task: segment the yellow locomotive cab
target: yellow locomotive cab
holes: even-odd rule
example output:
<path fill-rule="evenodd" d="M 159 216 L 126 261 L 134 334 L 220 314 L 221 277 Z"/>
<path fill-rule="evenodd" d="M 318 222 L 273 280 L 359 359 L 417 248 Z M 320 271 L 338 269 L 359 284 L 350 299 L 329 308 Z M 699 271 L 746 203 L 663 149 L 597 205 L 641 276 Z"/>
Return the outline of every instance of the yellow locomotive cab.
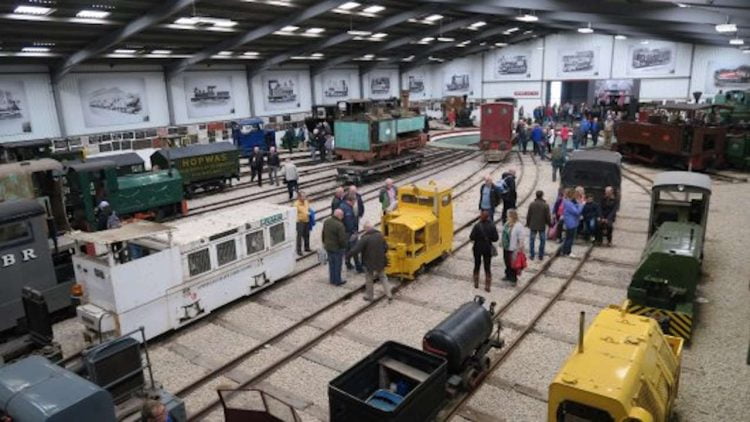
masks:
<path fill-rule="evenodd" d="M 386 271 L 388 275 L 411 280 L 423 267 L 451 251 L 453 238 L 452 189 L 440 187 L 433 182 L 425 185 L 409 185 L 398 188 L 398 208 L 383 216 L 382 225 L 388 246 L 388 264 Z"/>
<path fill-rule="evenodd" d="M 677 394 L 683 343 L 681 338 L 664 335 L 657 322 L 650 318 L 627 313 L 627 303 L 622 307 L 612 306 L 600 312 L 590 326 L 582 340 L 549 386 L 548 422 L 668 422 Z"/>

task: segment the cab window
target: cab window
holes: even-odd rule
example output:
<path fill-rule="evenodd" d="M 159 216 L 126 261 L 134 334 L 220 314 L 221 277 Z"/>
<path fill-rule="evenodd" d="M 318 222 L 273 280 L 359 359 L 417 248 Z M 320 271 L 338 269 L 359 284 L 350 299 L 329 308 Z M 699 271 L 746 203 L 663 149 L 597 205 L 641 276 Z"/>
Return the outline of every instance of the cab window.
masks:
<path fill-rule="evenodd" d="M 31 236 L 31 231 L 28 222 L 15 222 L 8 224 L 0 225 L 0 247 L 9 243 L 13 243 L 29 239 Z"/>
<path fill-rule="evenodd" d="M 569 401 L 565 401 L 559 405 L 556 414 L 556 422 L 614 422 L 614 419 L 604 410 L 578 403 Z"/>
<path fill-rule="evenodd" d="M 203 249 L 195 252 L 188 255 L 188 261 L 189 275 L 193 276 L 209 271 L 211 267 L 208 247 Z"/>
<path fill-rule="evenodd" d="M 284 223 L 282 222 L 270 227 L 269 232 L 271 240 L 271 247 L 281 243 L 285 240 L 285 232 Z"/>

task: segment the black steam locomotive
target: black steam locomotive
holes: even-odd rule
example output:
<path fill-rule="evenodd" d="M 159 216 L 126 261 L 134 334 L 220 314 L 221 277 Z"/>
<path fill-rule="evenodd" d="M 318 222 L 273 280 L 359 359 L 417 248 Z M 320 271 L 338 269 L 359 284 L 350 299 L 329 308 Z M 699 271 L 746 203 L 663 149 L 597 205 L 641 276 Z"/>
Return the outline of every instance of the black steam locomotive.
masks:
<path fill-rule="evenodd" d="M 465 303 L 424 336 L 421 351 L 396 342 L 387 342 L 349 369 L 331 381 L 328 389 L 330 418 L 331 422 L 356 421 L 366 422 L 385 421 L 391 422 L 431 420 L 436 416 L 448 398 L 456 393 L 473 389 L 477 380 L 487 371 L 490 361 L 487 355 L 491 348 L 502 348 L 504 343 L 500 336 L 501 326 L 493 333 L 494 301 L 487 310 L 484 306 L 485 298 L 478 296 L 471 302 Z"/>

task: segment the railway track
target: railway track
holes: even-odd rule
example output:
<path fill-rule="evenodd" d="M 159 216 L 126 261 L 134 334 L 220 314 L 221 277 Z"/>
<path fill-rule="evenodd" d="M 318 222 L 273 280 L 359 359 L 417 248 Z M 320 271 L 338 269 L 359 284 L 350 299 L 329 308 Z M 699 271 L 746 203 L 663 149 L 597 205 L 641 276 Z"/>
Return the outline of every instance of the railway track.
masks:
<path fill-rule="evenodd" d="M 296 330 L 303 328 L 310 322 L 343 304 L 363 290 L 364 285 L 327 304 L 316 311 L 306 316 L 284 331 L 278 333 L 269 339 L 243 353 L 220 367 L 177 392 L 176 395 L 183 398 L 246 361 L 252 356 L 269 345 L 275 344 L 291 335 Z M 326 338 L 337 332 L 341 328 L 358 316 L 363 314 L 384 299 L 383 295 L 365 304 L 314 337 L 264 368 L 240 384 L 237 388 L 242 389 L 256 384 L 267 378 L 289 362 L 300 356 Z M 187 417 L 189 421 L 197 421 L 203 419 L 220 405 L 220 401 L 215 399 Z M 453 187 L 455 189 L 459 186 L 468 182 L 468 186 L 453 195 L 454 199 L 475 189 L 480 180 L 473 180 L 469 178 L 456 183 Z M 454 235 L 470 227 L 476 222 L 477 218 L 473 218 L 454 229 Z M 503 163 L 499 163 L 492 171 L 494 173 L 502 167 Z M 485 164 L 477 174 L 481 175 L 489 164 Z M 393 294 L 397 293 L 404 283 L 393 289 Z M 537 185 L 539 173 L 537 169 L 534 187 Z M 522 172 L 518 179 L 519 185 L 524 174 L 522 165 Z M 304 271 L 308 271 L 318 264 L 296 273 L 297 275 Z M 531 193 L 524 197 L 523 201 L 527 201 Z M 469 242 L 464 242 L 458 248 L 464 247 Z M 533 188 L 529 192 L 534 192 Z"/>

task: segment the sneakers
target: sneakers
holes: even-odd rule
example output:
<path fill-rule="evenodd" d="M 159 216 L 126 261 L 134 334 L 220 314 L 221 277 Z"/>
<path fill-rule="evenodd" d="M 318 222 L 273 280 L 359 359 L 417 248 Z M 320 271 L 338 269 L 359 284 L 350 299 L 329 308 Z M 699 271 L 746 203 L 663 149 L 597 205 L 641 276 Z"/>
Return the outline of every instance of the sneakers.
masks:
<path fill-rule="evenodd" d="M 571 253 L 566 256 L 573 259 L 577 259 L 578 257 L 578 256 L 572 253 Z"/>

